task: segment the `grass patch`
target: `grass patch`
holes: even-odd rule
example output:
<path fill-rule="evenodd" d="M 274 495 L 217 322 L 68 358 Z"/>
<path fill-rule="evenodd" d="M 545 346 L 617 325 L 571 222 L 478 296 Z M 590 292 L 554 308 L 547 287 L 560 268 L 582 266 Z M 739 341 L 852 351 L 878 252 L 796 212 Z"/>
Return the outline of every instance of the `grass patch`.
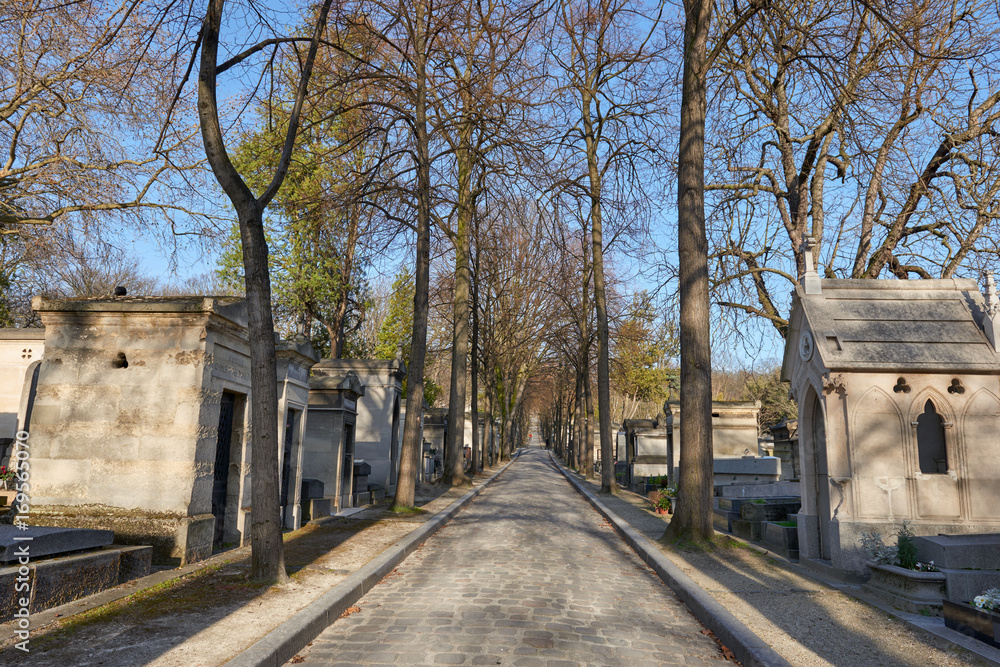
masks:
<path fill-rule="evenodd" d="M 793 521 L 785 520 L 787 521 L 774 522 L 779 526 L 791 528 L 793 527 L 797 527 L 797 522 Z"/>
<path fill-rule="evenodd" d="M 743 544 L 735 541 L 726 536 L 716 536 L 710 540 L 695 540 L 687 538 L 682 538 L 671 541 L 665 541 L 661 540 L 661 543 L 679 552 L 691 552 L 712 553 L 718 550 L 722 550 L 734 548 L 746 548 Z"/>
<path fill-rule="evenodd" d="M 58 628 L 31 640 L 38 647 L 70 637 L 75 633 L 97 624 L 121 620 L 125 618 L 139 620 L 174 613 L 183 613 L 198 607 L 213 604 L 213 598 L 239 591 L 244 593 L 258 590 L 267 586 L 246 581 L 228 582 L 216 581 L 214 577 L 230 561 L 206 567 L 190 574 L 165 581 L 128 596 L 80 613 L 60 621 Z"/>
<path fill-rule="evenodd" d="M 387 511 L 399 515 L 416 515 L 428 513 L 428 510 L 417 507 L 395 506 L 390 506 Z"/>

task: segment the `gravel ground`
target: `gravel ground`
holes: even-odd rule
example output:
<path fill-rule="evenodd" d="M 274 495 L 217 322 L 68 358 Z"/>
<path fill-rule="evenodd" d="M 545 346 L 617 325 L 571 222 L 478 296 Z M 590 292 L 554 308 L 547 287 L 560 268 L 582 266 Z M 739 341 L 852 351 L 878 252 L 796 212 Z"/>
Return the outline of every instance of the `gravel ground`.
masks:
<path fill-rule="evenodd" d="M 738 546 L 718 549 L 713 552 L 681 551 L 661 545 L 661 551 L 748 627 L 791 663 L 803 667 L 838 665 L 853 667 L 876 665 L 881 666 L 945 667 L 988 664 L 977 656 L 937 637 L 915 630 L 878 609 L 801 574 L 798 566 L 769 556 L 736 542 Z M 646 500 L 637 494 L 624 491 L 618 496 L 598 495 L 601 501 L 654 543 L 661 537 L 669 519 L 655 514 Z M 586 482 L 597 495 L 600 485 Z"/>

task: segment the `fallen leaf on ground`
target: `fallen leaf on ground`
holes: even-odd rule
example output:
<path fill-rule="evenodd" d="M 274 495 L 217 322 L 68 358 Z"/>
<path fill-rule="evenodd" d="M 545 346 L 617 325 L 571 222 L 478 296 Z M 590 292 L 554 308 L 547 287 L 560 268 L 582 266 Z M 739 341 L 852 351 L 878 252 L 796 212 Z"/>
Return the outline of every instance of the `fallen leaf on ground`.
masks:
<path fill-rule="evenodd" d="M 360 612 L 362 610 L 356 606 L 351 606 L 346 609 L 338 618 L 345 618 L 354 613 Z"/>

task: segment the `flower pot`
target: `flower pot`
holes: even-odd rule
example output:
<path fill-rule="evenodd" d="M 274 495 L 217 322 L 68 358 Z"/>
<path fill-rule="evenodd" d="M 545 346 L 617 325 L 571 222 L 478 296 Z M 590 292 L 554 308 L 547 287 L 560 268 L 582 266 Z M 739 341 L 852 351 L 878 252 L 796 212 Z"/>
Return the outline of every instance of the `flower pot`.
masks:
<path fill-rule="evenodd" d="M 934 615 L 941 615 L 942 601 L 946 594 L 945 585 L 947 576 L 942 572 L 925 572 L 905 569 L 897 566 L 868 562 L 868 566 L 872 571 L 872 576 L 862 588 L 888 602 L 898 609 L 912 613 L 930 613 Z"/>
<path fill-rule="evenodd" d="M 1000 613 L 979 609 L 969 604 L 943 600 L 943 616 L 947 627 L 996 647 L 1000 649 Z"/>

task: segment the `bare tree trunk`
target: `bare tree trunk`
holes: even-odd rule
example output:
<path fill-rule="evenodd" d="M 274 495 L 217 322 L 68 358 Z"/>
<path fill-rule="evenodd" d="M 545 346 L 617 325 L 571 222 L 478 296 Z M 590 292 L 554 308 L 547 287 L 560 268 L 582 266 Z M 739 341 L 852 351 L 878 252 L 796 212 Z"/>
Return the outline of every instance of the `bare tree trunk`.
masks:
<path fill-rule="evenodd" d="M 585 367 L 584 384 L 584 394 L 586 410 L 586 431 L 583 452 L 584 457 L 583 462 L 583 469 L 586 479 L 591 480 L 594 478 L 594 439 L 593 435 L 594 415 L 594 409 L 590 384 L 589 358 Z"/>
<path fill-rule="evenodd" d="M 346 335 L 345 326 L 350 299 L 353 271 L 360 226 L 359 213 L 352 207 L 344 253 L 341 259 L 341 282 L 343 287 L 335 308 L 333 319 L 328 327 L 330 334 L 330 358 L 338 359 L 342 358 Z"/>
<path fill-rule="evenodd" d="M 302 108 L 320 39 L 325 27 L 330 5 L 329 0 L 321 7 L 308 54 L 304 62 L 280 160 L 271 182 L 259 199 L 248 188 L 228 156 L 218 115 L 217 88 L 217 60 L 224 5 L 224 0 L 210 0 L 202 27 L 201 56 L 198 86 L 198 114 L 206 155 L 216 178 L 235 208 L 239 220 L 247 296 L 251 391 L 250 401 L 251 499 L 251 579 L 260 582 L 286 582 L 279 500 L 276 368 L 267 245 L 262 224 L 263 212 L 279 189 L 287 171 L 293 150 Z"/>
<path fill-rule="evenodd" d="M 456 271 L 454 281 L 453 330 L 448 422 L 454 427 L 447 429 L 443 481 L 446 485 L 468 485 L 470 481 L 463 472 L 464 452 L 464 431 L 469 345 L 469 310 L 470 278 L 469 265 L 470 241 L 471 194 L 469 190 L 471 169 L 467 135 L 463 136 L 461 144 L 465 149 L 459 151 L 459 193 L 458 220 L 455 238 Z"/>
<path fill-rule="evenodd" d="M 707 47 L 711 15 L 711 0 L 685 0 L 684 63 L 683 67 L 678 182 L 678 235 L 680 303 L 680 386 L 680 410 L 683 417 L 680 429 L 680 468 L 679 495 L 684 499 L 662 538 L 671 541 L 680 539 L 706 541 L 713 537 L 711 514 L 712 468 L 710 318 L 708 259 L 704 204 L 704 136 L 706 115 Z"/>
<path fill-rule="evenodd" d="M 575 399 L 575 433 L 574 442 L 569 463 L 573 468 L 579 470 L 581 457 L 580 452 L 584 445 L 585 419 L 585 402 L 583 398 L 583 378 L 582 371 L 578 369 L 576 376 Z"/>
<path fill-rule="evenodd" d="M 487 396 L 487 411 L 485 421 L 485 436 L 483 440 L 483 445 L 482 458 L 484 467 L 491 466 L 493 462 L 490 458 L 494 443 L 495 436 L 493 418 L 493 401 L 491 396 Z"/>
<path fill-rule="evenodd" d="M 478 349 L 479 327 L 477 308 L 478 308 L 476 289 L 473 284 L 471 293 L 472 301 L 471 307 L 472 327 L 471 354 L 471 415 L 473 426 L 471 449 L 471 467 L 470 476 L 475 476 L 481 468 L 482 459 L 479 452 L 480 442 L 479 430 L 478 381 L 478 372 L 479 368 Z"/>
<path fill-rule="evenodd" d="M 590 91 L 584 90 L 582 97 L 582 116 L 588 165 L 589 183 L 592 259 L 594 282 L 594 303 L 596 312 L 598 348 L 597 359 L 597 384 L 600 438 L 602 460 L 608 460 L 612 455 L 609 357 L 609 331 L 603 258 L 602 181 L 599 165 L 598 146 L 590 110 L 593 99 Z M 602 469 L 602 492 L 613 493 L 618 489 L 613 475 L 605 465 Z"/>
<path fill-rule="evenodd" d="M 427 9 L 424 0 L 416 0 L 415 7 L 414 59 L 416 82 L 414 121 L 417 181 L 417 217 L 415 279 L 413 327 L 407 382 L 406 414 L 397 488 L 392 507 L 413 507 L 415 502 L 415 483 L 420 457 L 424 375 L 428 313 L 430 246 L 430 161 L 426 106 L 427 98 L 426 53 L 426 33 Z"/>

